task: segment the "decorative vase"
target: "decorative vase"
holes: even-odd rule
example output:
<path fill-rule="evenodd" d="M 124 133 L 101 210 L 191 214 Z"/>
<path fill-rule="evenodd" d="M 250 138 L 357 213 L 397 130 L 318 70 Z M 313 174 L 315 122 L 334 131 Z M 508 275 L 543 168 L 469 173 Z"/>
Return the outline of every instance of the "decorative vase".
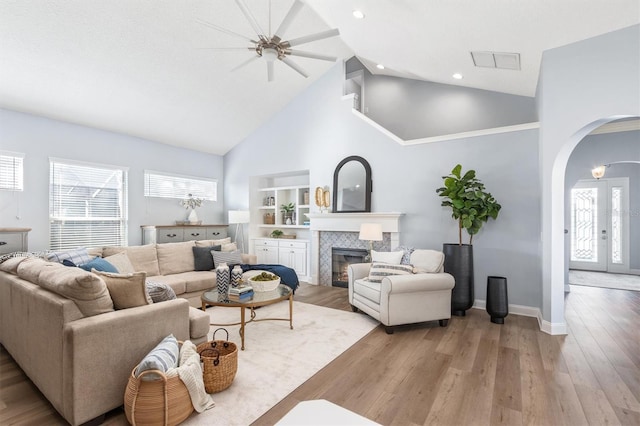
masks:
<path fill-rule="evenodd" d="M 230 271 L 228 265 L 225 263 L 220 263 L 216 269 L 216 275 L 218 296 L 219 300 L 223 300 L 227 299 L 230 281 Z"/>
<path fill-rule="evenodd" d="M 451 304 L 451 310 L 453 315 L 460 316 L 465 316 L 465 311 L 473 306 L 474 300 L 474 281 L 473 252 L 472 245 L 464 244 L 443 244 L 443 252 L 445 256 L 444 265 L 444 271 L 452 275 L 455 280 L 455 285 L 452 291 Z"/>
<path fill-rule="evenodd" d="M 198 217 L 196 212 L 195 209 L 191 209 L 187 219 L 191 224 L 197 224 L 198 220 Z"/>
<path fill-rule="evenodd" d="M 504 324 L 504 319 L 508 314 L 508 305 L 507 282 L 506 277 L 492 276 L 487 277 L 487 285 L 486 308 L 487 311 L 491 317 L 491 323 Z"/>
<path fill-rule="evenodd" d="M 242 281 L 243 270 L 242 269 L 239 265 L 235 265 L 232 271 L 231 272 L 231 286 L 234 288 L 238 287 Z"/>

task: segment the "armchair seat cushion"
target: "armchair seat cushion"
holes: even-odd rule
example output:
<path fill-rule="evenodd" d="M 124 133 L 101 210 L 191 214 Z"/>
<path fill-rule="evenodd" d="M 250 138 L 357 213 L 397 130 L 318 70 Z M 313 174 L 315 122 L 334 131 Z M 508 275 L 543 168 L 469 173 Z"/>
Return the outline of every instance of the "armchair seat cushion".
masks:
<path fill-rule="evenodd" d="M 368 279 L 359 279 L 354 281 L 354 293 L 359 295 L 377 304 L 381 303 L 380 302 L 381 286 L 380 282 L 369 281 Z"/>

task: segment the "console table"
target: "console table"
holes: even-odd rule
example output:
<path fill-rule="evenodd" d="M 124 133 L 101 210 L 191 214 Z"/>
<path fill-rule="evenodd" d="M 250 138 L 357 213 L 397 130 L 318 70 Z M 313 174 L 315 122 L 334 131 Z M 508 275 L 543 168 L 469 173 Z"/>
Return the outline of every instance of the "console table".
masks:
<path fill-rule="evenodd" d="M 28 251 L 28 234 L 31 230 L 31 228 L 0 228 L 0 254 L 4 254 L 19 251 Z"/>
<path fill-rule="evenodd" d="M 227 237 L 228 225 L 141 225 L 142 233 L 142 245 L 149 244 L 173 242 L 181 242 L 195 240 L 199 240 L 222 239 Z"/>

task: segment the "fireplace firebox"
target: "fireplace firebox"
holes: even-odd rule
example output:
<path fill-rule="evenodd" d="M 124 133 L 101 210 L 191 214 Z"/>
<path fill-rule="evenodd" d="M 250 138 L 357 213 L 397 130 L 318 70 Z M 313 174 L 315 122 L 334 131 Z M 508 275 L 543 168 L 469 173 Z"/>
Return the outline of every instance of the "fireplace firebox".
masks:
<path fill-rule="evenodd" d="M 368 251 L 364 249 L 344 248 L 340 248 L 332 247 L 332 260 L 331 264 L 332 270 L 332 286 L 348 288 L 348 265 L 356 263 L 364 263 L 367 255 Z"/>

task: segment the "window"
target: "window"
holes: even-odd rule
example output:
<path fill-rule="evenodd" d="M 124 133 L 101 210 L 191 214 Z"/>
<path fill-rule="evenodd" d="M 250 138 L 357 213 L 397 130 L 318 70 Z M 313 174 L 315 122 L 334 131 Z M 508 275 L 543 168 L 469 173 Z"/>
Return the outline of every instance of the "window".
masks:
<path fill-rule="evenodd" d="M 144 196 L 151 197 L 185 199 L 190 193 L 195 197 L 213 201 L 217 201 L 217 181 L 212 179 L 184 176 L 160 172 L 145 170 L 144 175 L 145 183 Z"/>
<path fill-rule="evenodd" d="M 112 166 L 79 162 L 50 158 L 50 249 L 55 250 L 74 248 L 81 246 L 90 247 L 109 245 L 123 246 L 127 245 L 127 169 Z"/>
<path fill-rule="evenodd" d="M 23 164 L 24 154 L 5 151 L 0 151 L 0 190 L 23 191 Z"/>

